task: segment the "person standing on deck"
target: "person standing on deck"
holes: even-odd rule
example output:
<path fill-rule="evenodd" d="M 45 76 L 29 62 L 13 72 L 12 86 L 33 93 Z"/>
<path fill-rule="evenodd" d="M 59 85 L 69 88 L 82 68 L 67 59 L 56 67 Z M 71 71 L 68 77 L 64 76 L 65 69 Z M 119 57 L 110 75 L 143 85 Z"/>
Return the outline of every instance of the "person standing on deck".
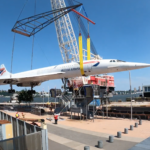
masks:
<path fill-rule="evenodd" d="M 58 118 L 58 114 L 54 114 L 55 124 L 57 124 Z"/>
<path fill-rule="evenodd" d="M 19 114 L 18 111 L 15 115 L 15 117 L 19 119 Z"/>

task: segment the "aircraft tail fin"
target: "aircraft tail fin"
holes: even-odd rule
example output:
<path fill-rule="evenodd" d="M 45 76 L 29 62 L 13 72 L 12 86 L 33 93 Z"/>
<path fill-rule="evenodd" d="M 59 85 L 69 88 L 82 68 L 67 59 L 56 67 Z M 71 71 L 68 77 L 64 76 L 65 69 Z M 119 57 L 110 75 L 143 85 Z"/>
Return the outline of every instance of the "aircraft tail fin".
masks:
<path fill-rule="evenodd" d="M 5 65 L 3 63 L 0 67 L 0 76 L 9 76 L 10 74 L 5 67 Z"/>

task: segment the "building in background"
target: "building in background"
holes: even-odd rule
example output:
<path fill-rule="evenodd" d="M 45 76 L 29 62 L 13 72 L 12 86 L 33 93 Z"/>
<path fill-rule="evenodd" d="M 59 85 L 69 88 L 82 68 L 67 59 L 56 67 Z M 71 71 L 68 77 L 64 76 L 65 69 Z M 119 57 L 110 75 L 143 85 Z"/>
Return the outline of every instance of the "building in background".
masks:
<path fill-rule="evenodd" d="M 141 87 L 139 85 L 139 93 L 141 91 Z"/>
<path fill-rule="evenodd" d="M 147 85 L 143 86 L 143 96 L 146 97 L 150 97 L 150 85 Z"/>
<path fill-rule="evenodd" d="M 134 88 L 134 92 L 136 92 L 136 88 Z"/>

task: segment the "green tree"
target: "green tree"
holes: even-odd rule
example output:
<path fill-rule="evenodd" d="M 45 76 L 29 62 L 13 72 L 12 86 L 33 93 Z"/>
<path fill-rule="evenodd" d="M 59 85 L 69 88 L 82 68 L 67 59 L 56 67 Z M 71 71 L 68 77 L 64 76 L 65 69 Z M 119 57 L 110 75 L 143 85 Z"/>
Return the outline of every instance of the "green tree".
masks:
<path fill-rule="evenodd" d="M 20 104 L 22 101 L 23 101 L 27 103 L 28 102 L 29 103 L 33 101 L 33 97 L 32 93 L 28 91 L 25 89 L 26 90 L 21 90 L 18 95 L 18 100 Z"/>

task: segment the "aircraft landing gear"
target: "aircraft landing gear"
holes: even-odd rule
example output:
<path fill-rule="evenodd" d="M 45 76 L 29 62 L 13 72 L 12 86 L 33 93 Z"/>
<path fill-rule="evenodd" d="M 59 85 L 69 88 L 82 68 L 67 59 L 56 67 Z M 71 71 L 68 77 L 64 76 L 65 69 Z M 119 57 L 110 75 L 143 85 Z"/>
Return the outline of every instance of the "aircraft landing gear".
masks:
<path fill-rule="evenodd" d="M 16 90 L 12 89 L 12 83 L 10 83 L 10 90 L 9 88 L 8 93 L 15 93 L 15 91 Z"/>
<path fill-rule="evenodd" d="M 37 92 L 34 90 L 28 90 L 28 93 L 35 94 Z"/>
<path fill-rule="evenodd" d="M 33 84 L 31 84 L 31 90 L 28 90 L 28 93 L 33 94 L 37 93 L 35 92 L 37 91 L 33 90 Z"/>
<path fill-rule="evenodd" d="M 67 89 L 66 86 L 68 79 L 69 78 L 62 78 L 62 82 L 64 85 L 64 91 L 68 90 Z"/>

